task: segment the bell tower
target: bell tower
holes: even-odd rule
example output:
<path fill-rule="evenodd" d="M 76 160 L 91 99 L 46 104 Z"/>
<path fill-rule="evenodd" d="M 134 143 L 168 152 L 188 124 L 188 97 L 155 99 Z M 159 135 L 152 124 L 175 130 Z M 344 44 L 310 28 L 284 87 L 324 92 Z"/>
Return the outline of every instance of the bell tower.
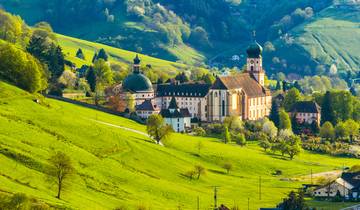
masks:
<path fill-rule="evenodd" d="M 135 59 L 134 57 L 133 69 L 133 73 L 138 74 L 140 73 L 140 67 L 141 59 L 140 61 L 139 57 L 137 53 Z"/>
<path fill-rule="evenodd" d="M 247 50 L 247 72 L 249 72 L 260 85 L 263 86 L 265 85 L 265 73 L 263 69 L 262 62 L 262 54 L 263 48 L 255 41 L 251 44 L 250 44 Z"/>

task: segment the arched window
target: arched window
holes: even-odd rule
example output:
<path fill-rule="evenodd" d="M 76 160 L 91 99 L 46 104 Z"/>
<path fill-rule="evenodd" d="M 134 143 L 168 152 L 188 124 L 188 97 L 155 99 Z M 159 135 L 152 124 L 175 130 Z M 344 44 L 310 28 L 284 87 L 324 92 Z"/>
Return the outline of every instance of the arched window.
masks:
<path fill-rule="evenodd" d="M 254 66 L 251 66 L 251 71 L 254 71 Z"/>
<path fill-rule="evenodd" d="M 222 100 L 222 116 L 225 116 L 225 100 Z"/>

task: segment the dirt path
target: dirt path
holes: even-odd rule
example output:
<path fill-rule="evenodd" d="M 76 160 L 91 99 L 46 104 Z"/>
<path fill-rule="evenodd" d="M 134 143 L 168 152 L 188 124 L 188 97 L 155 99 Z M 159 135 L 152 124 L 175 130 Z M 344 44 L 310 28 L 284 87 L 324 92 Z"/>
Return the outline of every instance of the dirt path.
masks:
<path fill-rule="evenodd" d="M 155 141 L 156 144 L 157 142 L 155 140 L 150 137 L 147 133 L 143 132 L 133 129 L 121 126 L 115 125 L 116 124 L 107 123 L 105 122 L 92 119 L 89 119 L 89 120 L 105 125 L 120 129 L 129 131 L 135 133 L 136 133 L 151 139 Z M 159 144 L 159 145 L 164 146 L 161 141 Z"/>

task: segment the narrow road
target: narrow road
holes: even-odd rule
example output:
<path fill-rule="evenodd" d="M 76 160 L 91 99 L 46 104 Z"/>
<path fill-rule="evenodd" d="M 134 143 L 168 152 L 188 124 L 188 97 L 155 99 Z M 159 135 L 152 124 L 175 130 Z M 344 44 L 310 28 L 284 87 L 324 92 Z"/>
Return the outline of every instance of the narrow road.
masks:
<path fill-rule="evenodd" d="M 126 130 L 131 132 L 136 133 L 151 139 L 154 140 L 155 143 L 157 143 L 156 140 L 152 139 L 147 133 L 143 132 L 133 129 L 121 126 L 115 125 L 116 124 L 107 123 L 105 122 L 92 119 L 87 119 L 95 122 L 96 122 L 100 124 L 101 124 L 113 127 L 124 130 Z M 159 145 L 164 146 L 162 142 L 160 142 Z"/>

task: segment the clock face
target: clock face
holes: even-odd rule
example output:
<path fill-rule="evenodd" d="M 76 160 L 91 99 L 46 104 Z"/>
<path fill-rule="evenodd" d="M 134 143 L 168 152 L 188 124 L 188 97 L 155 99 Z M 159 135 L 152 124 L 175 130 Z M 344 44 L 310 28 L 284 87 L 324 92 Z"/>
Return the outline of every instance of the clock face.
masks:
<path fill-rule="evenodd" d="M 252 64 L 254 64 L 254 61 L 252 60 L 249 62 Z"/>

